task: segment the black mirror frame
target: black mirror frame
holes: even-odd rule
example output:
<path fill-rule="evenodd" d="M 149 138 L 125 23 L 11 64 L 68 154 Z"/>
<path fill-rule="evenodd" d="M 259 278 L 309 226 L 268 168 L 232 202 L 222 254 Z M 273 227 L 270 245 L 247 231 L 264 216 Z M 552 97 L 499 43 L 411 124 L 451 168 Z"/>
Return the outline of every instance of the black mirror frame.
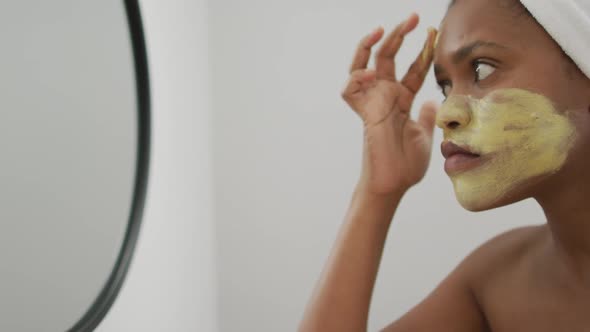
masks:
<path fill-rule="evenodd" d="M 140 11 L 137 0 L 122 0 L 124 3 L 132 45 L 134 59 L 138 113 L 138 151 L 134 187 L 134 191 L 128 225 L 120 252 L 113 270 L 103 288 L 91 306 L 74 326 L 66 331 L 71 332 L 80 332 L 93 331 L 101 322 L 114 302 L 121 288 L 128 270 L 134 251 L 139 233 L 146 195 L 149 166 L 150 144 L 150 114 L 151 110 L 149 76 L 144 33 Z"/>

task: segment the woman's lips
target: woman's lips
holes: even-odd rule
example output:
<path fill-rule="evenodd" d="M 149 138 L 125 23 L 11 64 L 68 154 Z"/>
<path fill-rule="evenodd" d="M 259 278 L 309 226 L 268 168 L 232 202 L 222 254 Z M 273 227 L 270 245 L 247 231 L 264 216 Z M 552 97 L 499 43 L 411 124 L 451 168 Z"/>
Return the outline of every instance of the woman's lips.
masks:
<path fill-rule="evenodd" d="M 477 167 L 484 163 L 484 159 L 478 154 L 473 152 L 469 147 L 460 146 L 448 141 L 444 141 L 441 146 L 441 151 L 446 160 L 444 165 L 445 171 L 449 175 L 451 175 L 466 171 Z"/>

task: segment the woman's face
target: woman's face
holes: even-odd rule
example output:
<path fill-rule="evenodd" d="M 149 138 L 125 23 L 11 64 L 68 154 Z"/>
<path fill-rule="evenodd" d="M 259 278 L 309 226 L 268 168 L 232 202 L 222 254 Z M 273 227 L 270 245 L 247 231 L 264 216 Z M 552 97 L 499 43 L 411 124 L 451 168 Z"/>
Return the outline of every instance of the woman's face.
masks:
<path fill-rule="evenodd" d="M 473 211 L 484 210 L 512 203 L 528 197 L 545 197 L 574 181 L 581 181 L 580 177 L 589 177 L 590 159 L 582 150 L 590 148 L 590 81 L 562 52 L 560 48 L 535 20 L 521 11 L 517 4 L 499 0 L 458 0 L 449 10 L 440 27 L 440 32 L 434 55 L 435 74 L 446 98 L 437 116 L 437 125 L 443 129 L 445 138 L 443 150 L 448 156 L 457 152 L 457 146 L 469 150 L 473 155 L 458 154 L 448 158 L 445 167 L 452 180 L 458 200 L 466 208 Z"/>

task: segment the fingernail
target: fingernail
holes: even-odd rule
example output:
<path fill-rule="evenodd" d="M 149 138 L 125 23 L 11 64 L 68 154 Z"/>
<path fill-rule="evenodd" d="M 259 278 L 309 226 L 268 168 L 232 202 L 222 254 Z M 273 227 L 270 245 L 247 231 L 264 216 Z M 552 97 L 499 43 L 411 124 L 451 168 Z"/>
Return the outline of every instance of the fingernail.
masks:
<path fill-rule="evenodd" d="M 422 54 L 422 62 L 426 62 L 430 54 L 430 52 L 435 50 L 436 48 L 436 44 L 438 40 L 438 32 L 434 27 L 430 27 L 427 29 L 428 33 L 427 37 Z M 434 43 L 432 47 L 430 47 L 431 39 L 431 38 L 435 38 Z"/>
<path fill-rule="evenodd" d="M 440 35 L 440 32 L 439 31 L 435 29 L 435 38 L 433 46 L 434 49 L 438 48 L 437 47 Z"/>
<path fill-rule="evenodd" d="M 422 62 L 426 62 L 430 53 L 430 47 L 429 47 L 432 36 L 433 28 L 431 27 L 430 26 L 427 30 L 427 37 L 423 47 L 422 56 Z"/>
<path fill-rule="evenodd" d="M 429 54 L 429 48 L 427 47 L 425 47 L 422 52 L 422 62 L 424 63 L 428 60 Z"/>
<path fill-rule="evenodd" d="M 430 26 L 427 30 L 428 36 L 432 35 L 431 34 L 436 32 L 436 29 L 434 27 Z"/>

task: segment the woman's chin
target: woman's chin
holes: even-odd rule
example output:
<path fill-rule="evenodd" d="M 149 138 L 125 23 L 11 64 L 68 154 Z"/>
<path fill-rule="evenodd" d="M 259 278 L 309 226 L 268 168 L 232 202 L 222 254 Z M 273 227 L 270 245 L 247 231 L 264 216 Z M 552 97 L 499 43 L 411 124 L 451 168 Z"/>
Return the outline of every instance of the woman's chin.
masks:
<path fill-rule="evenodd" d="M 458 196 L 457 198 L 460 205 L 465 209 L 471 212 L 480 212 L 493 209 L 504 205 L 498 204 L 493 201 L 492 202 L 484 200 L 470 199 Z"/>
<path fill-rule="evenodd" d="M 484 186 L 475 186 L 456 179 L 454 179 L 454 190 L 456 198 L 460 205 L 465 209 L 472 212 L 478 212 L 492 209 L 498 207 L 500 202 L 504 196 L 491 188 L 487 188 Z"/>
<path fill-rule="evenodd" d="M 501 195 L 479 195 L 475 193 L 466 193 L 456 192 L 456 197 L 460 205 L 465 209 L 471 212 L 480 212 L 494 209 L 510 205 L 524 200 L 533 196 L 531 192 L 531 182 L 530 179 L 527 183 L 517 187 Z"/>
<path fill-rule="evenodd" d="M 465 209 L 472 212 L 480 212 L 510 205 L 532 197 L 536 197 L 539 192 L 544 192 L 548 182 L 556 173 L 547 173 L 526 178 L 522 178 L 508 185 L 502 186 L 497 185 L 493 186 L 481 185 L 477 183 L 476 178 L 469 179 L 469 181 L 463 181 L 459 178 L 454 178 L 453 185 L 456 197 L 460 205 Z"/>

